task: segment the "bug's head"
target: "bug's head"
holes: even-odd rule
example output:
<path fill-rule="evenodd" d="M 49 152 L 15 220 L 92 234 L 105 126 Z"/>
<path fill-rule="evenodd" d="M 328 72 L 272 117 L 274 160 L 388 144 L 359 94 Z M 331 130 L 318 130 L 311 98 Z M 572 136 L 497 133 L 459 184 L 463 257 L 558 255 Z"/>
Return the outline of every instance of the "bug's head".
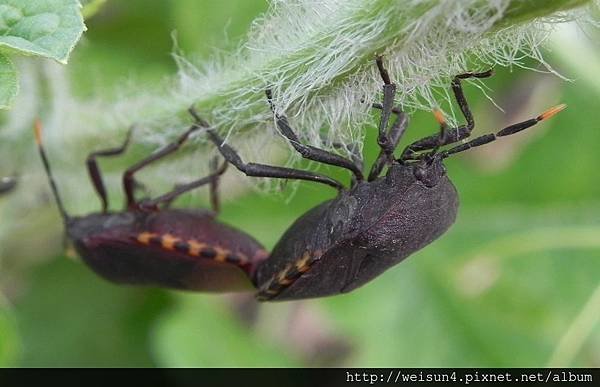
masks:
<path fill-rule="evenodd" d="M 416 179 L 421 182 L 428 187 L 432 187 L 436 186 L 439 182 L 446 174 L 446 169 L 442 161 L 442 158 L 433 156 L 435 157 L 426 158 L 415 163 L 411 165 L 413 170 L 413 173 Z"/>

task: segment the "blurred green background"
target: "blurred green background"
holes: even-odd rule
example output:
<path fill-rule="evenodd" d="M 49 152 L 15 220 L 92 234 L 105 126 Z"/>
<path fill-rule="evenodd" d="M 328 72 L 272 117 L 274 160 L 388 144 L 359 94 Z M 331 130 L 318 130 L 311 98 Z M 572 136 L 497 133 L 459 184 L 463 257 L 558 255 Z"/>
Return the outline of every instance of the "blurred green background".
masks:
<path fill-rule="evenodd" d="M 0 366 L 391 366 L 468 367 L 600 366 L 600 151 L 600 130 L 597 117 L 600 89 L 573 65 L 571 47 L 557 45 L 546 60 L 576 82 L 566 82 L 555 76 L 523 70 L 497 68 L 497 75 L 486 83 L 495 102 L 506 110 L 503 114 L 476 88 L 467 86 L 480 134 L 540 113 L 546 108 L 563 101 L 570 107 L 551 121 L 522 134 L 447 161 L 449 172 L 462 197 L 458 222 L 445 236 L 366 286 L 348 295 L 309 301 L 259 305 L 248 295 L 208 295 L 114 286 L 102 280 L 81 263 L 61 255 L 58 240 L 48 244 L 53 259 L 32 258 L 20 276 L 0 284 L 7 299 L 0 299 Z M 173 45 L 171 33 L 176 30 L 178 45 L 187 53 L 207 58 L 214 49 L 227 50 L 243 37 L 254 18 L 267 8 L 266 0 L 134 0 L 109 2 L 87 22 L 88 31 L 75 51 L 68 67 L 77 94 L 83 97 L 109 91 L 123 81 L 149 85 L 176 71 L 170 55 Z M 221 219 L 251 233 L 269 248 L 298 215 L 334 194 L 332 190 L 304 182 L 292 197 L 291 191 L 275 197 L 251 192 L 225 203 Z M 429 113 L 414 115 L 405 143 L 429 133 L 437 126 Z M 373 160 L 377 149 L 372 129 L 365 145 L 367 164 Z M 586 66 L 600 66 L 597 45 L 593 63 Z M 327 173 L 347 179 L 337 171 L 324 169 Z M 57 238 L 59 229 L 47 233 Z M 32 243 L 23 239 L 14 245 Z"/>

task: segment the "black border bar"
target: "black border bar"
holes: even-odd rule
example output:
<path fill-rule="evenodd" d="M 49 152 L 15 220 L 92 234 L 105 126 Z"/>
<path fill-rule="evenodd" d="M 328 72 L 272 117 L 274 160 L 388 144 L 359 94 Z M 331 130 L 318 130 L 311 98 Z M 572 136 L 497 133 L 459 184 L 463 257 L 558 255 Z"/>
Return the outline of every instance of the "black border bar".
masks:
<path fill-rule="evenodd" d="M 249 369 L 229 368 L 205 369 L 102 369 L 98 368 L 54 369 L 29 368 L 25 369 L 0 369 L 0 387 L 26 386 L 45 387 L 45 386 L 110 387 L 120 385 L 131 387 L 157 387 L 168 386 L 187 387 L 208 386 L 263 387 L 308 386 L 312 387 L 325 386 L 355 386 L 454 385 L 458 386 L 521 385 L 527 386 L 540 385 L 574 385 L 595 386 L 600 385 L 600 368 L 572 368 L 568 369 L 546 368 L 351 368 L 315 369 L 253 368 Z"/>

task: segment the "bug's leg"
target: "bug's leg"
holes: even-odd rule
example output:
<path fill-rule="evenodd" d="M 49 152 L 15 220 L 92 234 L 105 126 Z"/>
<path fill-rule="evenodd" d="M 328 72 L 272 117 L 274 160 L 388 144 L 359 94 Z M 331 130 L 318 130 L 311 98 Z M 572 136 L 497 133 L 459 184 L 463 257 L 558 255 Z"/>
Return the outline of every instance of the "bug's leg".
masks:
<path fill-rule="evenodd" d="M 492 133 L 480 136 L 469 141 L 439 153 L 438 156 L 443 159 L 455 154 L 465 151 L 469 149 L 483 145 L 494 141 L 500 137 L 512 135 L 526 129 L 552 117 L 564 109 L 567 106 L 563 104 L 550 108 L 537 117 L 514 124 L 504 128 L 496 133 Z"/>
<path fill-rule="evenodd" d="M 451 85 L 455 98 L 464 117 L 467 122 L 465 128 L 467 132 L 466 137 L 458 138 L 461 140 L 469 136 L 475 125 L 474 119 L 463 91 L 461 81 L 465 79 L 475 78 L 479 78 L 479 79 L 491 77 L 493 74 L 493 70 L 491 69 L 485 72 L 477 73 L 469 72 L 457 75 L 454 78 Z"/>
<path fill-rule="evenodd" d="M 392 145 L 394 151 L 407 128 L 409 122 L 408 115 L 397 108 L 393 108 L 392 111 L 396 116 L 395 120 L 388 132 L 387 137 Z M 377 158 L 372 166 L 368 177 L 368 181 L 373 181 L 378 177 L 386 164 L 390 163 L 392 158 L 393 152 L 389 153 L 384 149 L 382 148 Z M 373 108 L 381 109 L 383 105 L 377 104 L 373 104 Z"/>
<path fill-rule="evenodd" d="M 224 162 L 222 166 L 222 172 L 218 165 L 218 159 L 219 158 L 215 157 L 211 159 L 209 167 L 213 177 L 210 182 L 209 195 L 210 199 L 211 207 L 214 213 L 218 215 L 220 211 L 220 201 L 218 188 L 220 182 L 220 178 L 225 171 L 229 163 Z"/>
<path fill-rule="evenodd" d="M 336 154 L 313 146 L 302 144 L 298 137 L 290 126 L 286 116 L 284 115 L 275 114 L 276 124 L 281 134 L 286 137 L 295 150 L 304 158 L 314 161 L 347 169 L 351 171 L 357 181 L 362 181 L 363 177 L 362 170 L 358 168 L 354 162 L 346 158 Z M 273 111 L 272 97 L 271 90 L 266 90 L 267 98 Z"/>
<path fill-rule="evenodd" d="M 304 180 L 316 182 L 328 185 L 339 190 L 345 188 L 340 182 L 327 176 L 301 170 L 254 163 L 244 163 L 238 153 L 230 146 L 224 143 L 224 140 L 212 129 L 207 130 L 209 138 L 217 147 L 219 151 L 225 159 L 239 170 L 248 176 L 257 177 L 264 177 L 288 179 Z M 209 127 L 208 123 L 197 114 L 193 108 L 189 108 L 189 112 L 195 119 L 200 127 Z"/>
<path fill-rule="evenodd" d="M 306 171 L 282 167 L 272 166 L 263 164 L 251 163 L 244 163 L 235 150 L 229 145 L 224 143 L 222 138 L 218 134 L 212 130 L 207 131 L 212 142 L 216 144 L 219 150 L 225 159 L 232 164 L 239 170 L 248 176 L 257 177 L 264 177 L 303 180 L 312 181 L 328 185 L 339 190 L 344 188 L 342 184 L 336 180 L 326 176 Z"/>
<path fill-rule="evenodd" d="M 384 83 L 383 86 L 383 100 L 381 106 L 381 115 L 378 130 L 378 143 L 384 154 L 391 155 L 395 149 L 393 142 L 390 138 L 387 130 L 390 117 L 394 109 L 393 105 L 396 92 L 396 85 L 392 83 L 388 73 L 383 64 L 382 56 L 378 56 L 376 59 L 376 63 L 381 77 Z"/>
<path fill-rule="evenodd" d="M 399 160 L 407 160 L 412 158 L 416 152 L 434 149 L 441 146 L 455 143 L 469 137 L 475 125 L 474 119 L 463 91 L 461 81 L 465 79 L 474 78 L 487 78 L 493 75 L 493 70 L 489 70 L 481 73 L 475 73 L 469 72 L 455 76 L 451 84 L 452 89 L 456 100 L 462 113 L 466 120 L 466 124 L 453 128 L 448 128 L 445 133 L 445 140 L 440 144 L 439 138 L 440 134 L 429 136 L 416 141 L 405 148 Z"/>
<path fill-rule="evenodd" d="M 93 152 L 87 157 L 86 162 L 88 173 L 95 190 L 101 201 L 102 205 L 102 212 L 106 214 L 108 207 L 107 194 L 100 170 L 98 166 L 96 158 L 101 157 L 115 156 L 123 154 L 126 150 L 130 142 L 133 130 L 133 127 L 130 127 L 126 135 L 124 142 L 118 147 Z"/>
<path fill-rule="evenodd" d="M 216 185 L 219 178 L 227 169 L 228 163 L 224 162 L 219 166 L 215 163 L 213 163 L 214 158 L 211 162 L 211 173 L 207 176 L 189 183 L 178 185 L 172 190 L 156 198 L 150 200 L 146 200 L 139 204 L 142 206 L 151 208 L 162 204 L 168 206 L 174 200 L 181 195 L 189 191 L 207 184 L 211 184 L 211 202 L 213 210 L 217 214 L 219 210 L 218 201 L 214 195 L 216 195 Z"/>
<path fill-rule="evenodd" d="M 161 149 L 157 152 L 128 168 L 123 175 L 123 185 L 126 196 L 127 208 L 135 208 L 137 204 L 135 198 L 134 192 L 136 185 L 134 175 L 140 170 L 153 162 L 158 160 L 178 150 L 183 143 L 187 140 L 192 133 L 202 128 L 201 127 L 193 125 L 185 131 L 177 140 Z"/>
<path fill-rule="evenodd" d="M 382 57 L 380 56 L 375 60 L 381 77 L 384 83 L 383 88 L 383 104 L 374 103 L 371 107 L 382 110 L 378 130 L 378 143 L 381 149 L 376 161 L 372 165 L 368 180 L 371 181 L 377 178 L 385 165 L 390 163 L 393 159 L 393 154 L 408 125 L 408 117 L 399 107 L 393 107 L 394 98 L 396 91 L 396 85 L 391 82 L 388 72 L 383 66 Z M 392 113 L 396 115 L 396 119 L 389 130 L 386 131 L 389 123 L 389 119 Z"/>
<path fill-rule="evenodd" d="M 415 155 L 419 152 L 435 149 L 437 147 L 449 144 L 455 143 L 469 136 L 470 132 L 466 131 L 466 126 L 460 126 L 455 128 L 448 128 L 445 132 L 445 140 L 440 146 L 439 136 L 440 138 L 440 133 L 420 139 L 407 146 L 403 151 L 399 159 L 401 161 L 413 159 L 418 155 Z"/>

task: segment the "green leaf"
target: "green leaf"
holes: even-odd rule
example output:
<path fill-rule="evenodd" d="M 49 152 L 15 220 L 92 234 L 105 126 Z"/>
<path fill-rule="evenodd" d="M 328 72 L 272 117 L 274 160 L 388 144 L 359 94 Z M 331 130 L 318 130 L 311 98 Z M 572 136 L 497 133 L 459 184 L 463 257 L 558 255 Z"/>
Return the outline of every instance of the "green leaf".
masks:
<path fill-rule="evenodd" d="M 81 4 L 76 0 L 3 0 L 0 6 L 0 49 L 6 51 L 19 54 L 40 56 L 53 59 L 61 63 L 65 64 L 71 51 L 86 28 L 81 13 Z"/>
<path fill-rule="evenodd" d="M 0 54 L 0 109 L 5 109 L 9 107 L 16 96 L 18 91 L 17 72 L 14 65 L 10 59 L 1 53 Z"/>
<path fill-rule="evenodd" d="M 7 302 L 0 293 L 0 367 L 7 367 L 15 365 L 20 353 L 20 342 L 16 327 L 16 322 L 10 310 L 7 306 Z"/>
<path fill-rule="evenodd" d="M 95 15 L 102 7 L 106 2 L 106 0 L 83 0 L 82 3 L 83 7 L 82 12 L 83 17 L 87 20 L 88 19 Z"/>
<path fill-rule="evenodd" d="M 447 367 L 544 367 L 567 330 L 584 308 L 598 284 L 600 269 L 598 242 L 591 237 L 599 232 L 597 209 L 555 211 L 553 216 L 541 211 L 487 207 L 483 218 L 481 210 L 461 211 L 458 221 L 446 235 L 359 290 L 344 296 L 324 300 L 340 330 L 352 338 L 356 351 L 351 366 L 392 366 L 400 364 L 405 367 L 442 366 Z M 569 363 L 560 366 L 593 367 L 594 342 L 600 332 L 593 333 L 592 323 L 586 323 L 586 336 L 569 351 Z M 358 314 L 361 318 L 347 318 Z"/>
<path fill-rule="evenodd" d="M 264 338 L 258 336 L 254 330 L 249 327 L 245 327 L 225 306 L 212 296 L 183 295 L 178 298 L 179 304 L 169 313 L 162 316 L 157 322 L 151 340 L 154 347 L 154 354 L 160 367 L 220 367 L 224 366 L 241 367 L 289 367 L 295 365 L 292 357 L 286 352 L 286 348 L 279 348 Z"/>
<path fill-rule="evenodd" d="M 119 287 L 100 278 L 81 262 L 60 258 L 38 268 L 31 277 L 30 285 L 13 310 L 22 343 L 22 354 L 19 365 L 26 367 L 149 367 L 154 365 L 147 348 L 147 337 L 150 326 L 169 304 L 169 299 L 163 292 L 140 288 Z"/>

